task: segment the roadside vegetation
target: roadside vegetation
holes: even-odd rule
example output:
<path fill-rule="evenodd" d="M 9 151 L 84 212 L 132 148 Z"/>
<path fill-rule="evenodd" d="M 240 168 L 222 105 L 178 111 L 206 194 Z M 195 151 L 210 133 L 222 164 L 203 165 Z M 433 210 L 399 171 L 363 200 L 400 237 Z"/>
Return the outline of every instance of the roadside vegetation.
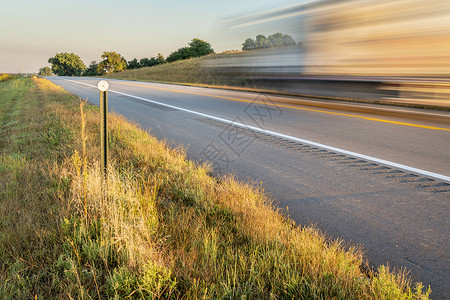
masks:
<path fill-rule="evenodd" d="M 296 44 L 295 40 L 289 35 L 280 33 L 275 33 L 267 37 L 261 34 L 257 35 L 255 39 L 251 38 L 246 39 L 242 46 L 242 51 L 250 51 L 259 49 L 276 48 L 287 47 Z"/>
<path fill-rule="evenodd" d="M 19 76 L 20 78 L 20 75 L 14 74 L 15 75 L 0 73 L 0 82 L 6 81 L 18 78 Z"/>
<path fill-rule="evenodd" d="M 166 59 L 159 52 L 156 57 L 136 59 L 127 62 L 125 58 L 119 53 L 112 51 L 105 51 L 101 56 L 102 60 L 98 63 L 94 61 L 87 67 L 77 54 L 64 52 L 58 53 L 53 57 L 49 58 L 48 62 L 51 64 L 51 68 L 47 67 L 40 68 L 39 75 L 46 76 L 50 76 L 52 73 L 59 76 L 96 76 L 107 75 L 123 71 L 127 69 L 137 69 L 145 67 L 149 67 L 191 58 L 204 56 L 215 52 L 209 43 L 201 39 L 195 38 L 190 42 L 188 47 L 182 47 L 175 51 L 171 52 Z"/>
<path fill-rule="evenodd" d="M 102 197 L 99 151 L 99 110 L 43 79 L 21 78 L 0 83 L 0 299 L 92 299 L 105 298 L 128 299 L 331 299 L 427 299 L 430 292 L 419 283 L 411 284 L 404 272 L 395 272 L 384 266 L 374 272 L 368 269 L 360 249 L 338 240 L 329 240 L 313 227 L 300 227 L 276 211 L 261 188 L 241 182 L 232 177 L 210 177 L 210 168 L 187 160 L 182 149 L 172 149 L 135 125 L 114 114 L 109 117 L 110 164 L 106 197 Z"/>
<path fill-rule="evenodd" d="M 38 75 L 43 76 L 51 76 L 52 74 L 52 69 L 49 67 L 44 67 L 39 69 Z"/>
<path fill-rule="evenodd" d="M 9 80 L 10 76 L 11 75 L 0 73 L 0 82 L 4 81 Z"/>

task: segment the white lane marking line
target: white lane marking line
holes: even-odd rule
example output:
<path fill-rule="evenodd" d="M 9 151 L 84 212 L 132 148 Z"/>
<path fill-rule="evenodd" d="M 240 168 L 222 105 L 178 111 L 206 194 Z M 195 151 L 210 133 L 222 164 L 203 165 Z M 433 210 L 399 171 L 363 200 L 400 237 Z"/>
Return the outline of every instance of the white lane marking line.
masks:
<path fill-rule="evenodd" d="M 272 131 L 236 122 L 226 119 L 183 108 L 159 102 L 113 90 L 108 90 L 111 92 L 129 97 L 164 106 L 193 114 L 211 119 L 242 128 L 247 129 L 266 134 L 283 138 L 302 143 L 351 156 L 370 161 L 396 168 L 419 174 L 441 180 L 450 182 L 450 177 L 440 174 L 416 168 L 393 162 L 362 154 L 319 143 Z M 62 79 L 64 80 L 92 87 L 96 87 L 97 86 L 72 80 Z"/>

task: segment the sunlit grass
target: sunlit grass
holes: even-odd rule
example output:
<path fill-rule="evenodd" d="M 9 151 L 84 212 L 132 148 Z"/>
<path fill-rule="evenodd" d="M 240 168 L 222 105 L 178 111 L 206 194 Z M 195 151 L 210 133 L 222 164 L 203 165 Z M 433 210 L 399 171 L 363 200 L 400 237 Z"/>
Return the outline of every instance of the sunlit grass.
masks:
<path fill-rule="evenodd" d="M 10 77 L 10 75 L 6 74 L 0 73 L 0 82 L 3 81 L 5 81 L 9 79 Z"/>
<path fill-rule="evenodd" d="M 14 79 L 21 77 L 21 75 L 15 74 L 10 74 L 0 73 L 0 82 L 6 81 Z"/>
<path fill-rule="evenodd" d="M 429 293 L 420 284 L 412 288 L 405 274 L 393 272 L 383 266 L 378 272 L 363 272 L 364 260 L 360 249 L 338 240 L 329 240 L 313 227 L 299 227 L 276 211 L 261 188 L 241 182 L 233 177 L 212 178 L 209 174 L 209 167 L 188 161 L 182 149 L 172 149 L 121 117 L 113 114 L 109 118 L 110 159 L 106 197 L 102 197 L 99 144 L 99 110 L 79 100 L 44 79 L 21 79 L 0 84 L 1 128 L 9 133 L 0 135 L 0 298 L 83 299 L 99 298 L 262 299 L 427 299 Z"/>

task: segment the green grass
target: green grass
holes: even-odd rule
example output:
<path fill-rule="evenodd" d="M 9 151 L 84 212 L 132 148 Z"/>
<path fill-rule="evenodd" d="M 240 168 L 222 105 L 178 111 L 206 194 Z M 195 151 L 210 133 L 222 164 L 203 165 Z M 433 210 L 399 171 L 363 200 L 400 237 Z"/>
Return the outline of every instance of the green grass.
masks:
<path fill-rule="evenodd" d="M 109 117 L 110 164 L 106 197 L 102 195 L 102 180 L 99 163 L 99 113 L 97 108 L 87 105 L 44 79 L 23 79 L 0 82 L 0 125 L 3 133 L 0 138 L 0 299 L 96 299 L 100 298 L 135 299 L 330 299 L 427 299 L 430 291 L 424 290 L 421 284 L 412 284 L 403 272 L 396 273 L 383 266 L 376 272 L 362 271 L 366 266 L 360 249 L 338 240 L 328 240 L 315 228 L 298 226 L 277 212 L 261 188 L 241 182 L 232 177 L 213 178 L 209 176 L 210 168 L 187 160 L 182 150 L 170 148 L 116 114 Z"/>

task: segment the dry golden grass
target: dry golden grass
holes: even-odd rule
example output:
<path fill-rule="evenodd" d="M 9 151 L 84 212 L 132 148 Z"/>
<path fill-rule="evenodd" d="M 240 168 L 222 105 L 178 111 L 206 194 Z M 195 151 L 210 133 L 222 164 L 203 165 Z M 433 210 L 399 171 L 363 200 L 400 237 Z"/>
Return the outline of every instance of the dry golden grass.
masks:
<path fill-rule="evenodd" d="M 170 148 L 116 114 L 109 117 L 110 161 L 106 196 L 102 196 L 102 178 L 99 165 L 99 116 L 97 108 L 82 103 L 74 97 L 43 79 L 24 80 L 20 81 L 22 94 L 0 99 L 1 116 L 18 116 L 17 122 L 28 126 L 10 126 L 18 138 L 1 143 L 0 176 L 1 192 L 0 211 L 4 216 L 10 211 L 18 212 L 2 218 L 0 284 L 1 298 L 163 298 L 197 299 L 201 298 L 306 299 L 427 299 L 429 293 L 419 285 L 412 289 L 407 277 L 382 267 L 378 273 L 362 273 L 363 257 L 359 249 L 345 244 L 341 241 L 330 241 L 314 228 L 297 226 L 277 212 L 261 189 L 241 182 L 232 177 L 211 178 L 208 167 L 186 160 L 183 150 Z M 12 117 L 3 117 L 1 125 L 10 122 Z M 0 86 L 10 92 L 12 86 Z"/>

